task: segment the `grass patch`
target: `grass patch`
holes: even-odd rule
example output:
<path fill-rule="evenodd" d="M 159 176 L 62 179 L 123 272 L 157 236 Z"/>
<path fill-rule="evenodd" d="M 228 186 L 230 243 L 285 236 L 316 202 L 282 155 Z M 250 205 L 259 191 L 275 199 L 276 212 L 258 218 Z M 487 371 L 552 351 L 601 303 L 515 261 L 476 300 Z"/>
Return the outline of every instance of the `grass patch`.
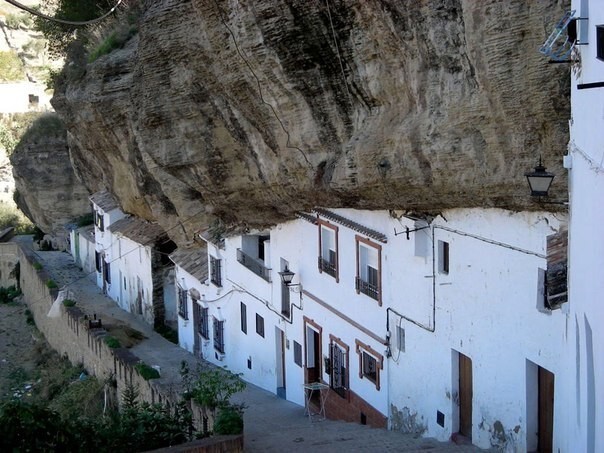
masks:
<path fill-rule="evenodd" d="M 76 301 L 69 299 L 64 299 L 63 302 L 62 302 L 65 307 L 72 307 L 76 305 Z"/>
<path fill-rule="evenodd" d="M 155 369 L 148 365 L 143 362 L 138 362 L 134 367 L 138 372 L 144 380 L 156 379 L 160 377 L 160 373 Z"/>
<path fill-rule="evenodd" d="M 24 80 L 25 78 L 25 72 L 21 61 L 15 52 L 11 51 L 0 51 L 0 82 L 10 82 Z"/>
<path fill-rule="evenodd" d="M 164 324 L 157 326 L 153 329 L 169 341 L 175 344 L 178 344 L 178 334 L 175 330 Z"/>
<path fill-rule="evenodd" d="M 112 349 L 119 348 L 121 347 L 121 345 L 120 341 L 116 338 L 108 335 L 104 339 L 104 341 L 108 347 Z"/>
<path fill-rule="evenodd" d="M 91 51 L 88 58 L 88 62 L 91 63 L 95 61 L 102 56 L 110 53 L 114 50 L 124 47 L 125 43 L 135 35 L 138 31 L 138 27 L 135 25 L 131 25 L 127 26 L 123 25 L 116 30 L 110 33 L 95 49 Z"/>
<path fill-rule="evenodd" d="M 33 265 L 32 265 L 35 270 L 39 271 L 39 270 L 43 269 L 43 268 L 42 264 L 38 262 L 34 262 Z"/>

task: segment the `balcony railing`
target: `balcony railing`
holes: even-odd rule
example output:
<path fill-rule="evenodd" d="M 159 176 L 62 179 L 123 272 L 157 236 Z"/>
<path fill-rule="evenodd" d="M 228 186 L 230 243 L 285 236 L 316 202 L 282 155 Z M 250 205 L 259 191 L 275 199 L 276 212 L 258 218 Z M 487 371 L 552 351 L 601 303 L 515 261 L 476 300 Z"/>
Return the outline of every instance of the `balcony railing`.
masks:
<path fill-rule="evenodd" d="M 336 278 L 337 268 L 335 264 L 328 261 L 323 258 L 324 257 L 319 256 L 318 259 L 318 266 L 321 271 L 324 272 L 333 277 Z"/>
<path fill-rule="evenodd" d="M 356 290 L 376 300 L 379 300 L 379 293 L 380 291 L 378 286 L 364 281 L 359 277 L 356 277 L 355 282 Z"/>
<path fill-rule="evenodd" d="M 265 267 L 262 261 L 259 260 L 248 255 L 240 249 L 237 249 L 237 258 L 238 262 L 268 282 L 271 282 L 270 275 L 270 269 Z"/>

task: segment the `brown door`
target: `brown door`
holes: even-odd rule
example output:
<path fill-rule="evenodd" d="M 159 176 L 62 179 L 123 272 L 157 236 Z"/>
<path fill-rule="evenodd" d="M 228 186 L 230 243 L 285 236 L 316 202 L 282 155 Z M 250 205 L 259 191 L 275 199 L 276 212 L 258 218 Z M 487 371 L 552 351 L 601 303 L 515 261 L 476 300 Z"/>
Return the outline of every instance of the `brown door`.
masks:
<path fill-rule="evenodd" d="M 538 451 L 542 453 L 548 453 L 552 452 L 554 401 L 554 374 L 543 368 L 539 367 L 538 372 Z"/>
<path fill-rule="evenodd" d="M 470 358 L 460 353 L 459 358 L 459 433 L 471 439 L 472 435 L 472 362 Z"/>

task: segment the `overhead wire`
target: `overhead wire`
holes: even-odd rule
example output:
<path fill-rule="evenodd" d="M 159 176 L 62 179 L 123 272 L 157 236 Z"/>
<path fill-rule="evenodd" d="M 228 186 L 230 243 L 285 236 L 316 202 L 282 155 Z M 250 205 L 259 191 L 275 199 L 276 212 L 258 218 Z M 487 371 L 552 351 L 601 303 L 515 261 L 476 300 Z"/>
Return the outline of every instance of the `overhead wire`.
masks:
<path fill-rule="evenodd" d="M 118 0 L 117 2 L 108 12 L 97 18 L 85 21 L 73 21 L 62 19 L 47 15 L 33 8 L 27 6 L 14 0 L 3 0 L 8 3 L 20 9 L 38 17 L 61 24 L 77 26 L 82 26 L 92 24 L 99 22 L 103 20 L 113 13 L 124 0 Z"/>

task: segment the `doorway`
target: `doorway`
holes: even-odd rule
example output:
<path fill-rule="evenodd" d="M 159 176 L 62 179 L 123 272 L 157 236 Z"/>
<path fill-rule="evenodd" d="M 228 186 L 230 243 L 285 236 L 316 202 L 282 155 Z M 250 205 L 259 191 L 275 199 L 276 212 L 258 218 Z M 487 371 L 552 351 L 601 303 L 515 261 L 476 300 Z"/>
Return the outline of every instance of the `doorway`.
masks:
<path fill-rule="evenodd" d="M 553 424 L 554 402 L 554 374 L 539 365 L 538 370 L 538 451 L 541 453 L 551 453 L 553 449 Z"/>
<path fill-rule="evenodd" d="M 472 437 L 472 411 L 473 389 L 472 362 L 470 358 L 460 353 L 459 354 L 459 384 L 458 388 L 459 396 L 459 433 L 471 440 Z"/>
<path fill-rule="evenodd" d="M 319 382 L 321 379 L 321 341 L 320 328 L 313 323 L 307 320 L 305 323 L 306 353 L 306 383 L 315 382 Z"/>
<path fill-rule="evenodd" d="M 275 327 L 276 355 L 277 392 L 277 396 L 281 398 L 286 399 L 286 384 L 285 361 L 285 335 L 283 331 L 277 327 Z"/>

